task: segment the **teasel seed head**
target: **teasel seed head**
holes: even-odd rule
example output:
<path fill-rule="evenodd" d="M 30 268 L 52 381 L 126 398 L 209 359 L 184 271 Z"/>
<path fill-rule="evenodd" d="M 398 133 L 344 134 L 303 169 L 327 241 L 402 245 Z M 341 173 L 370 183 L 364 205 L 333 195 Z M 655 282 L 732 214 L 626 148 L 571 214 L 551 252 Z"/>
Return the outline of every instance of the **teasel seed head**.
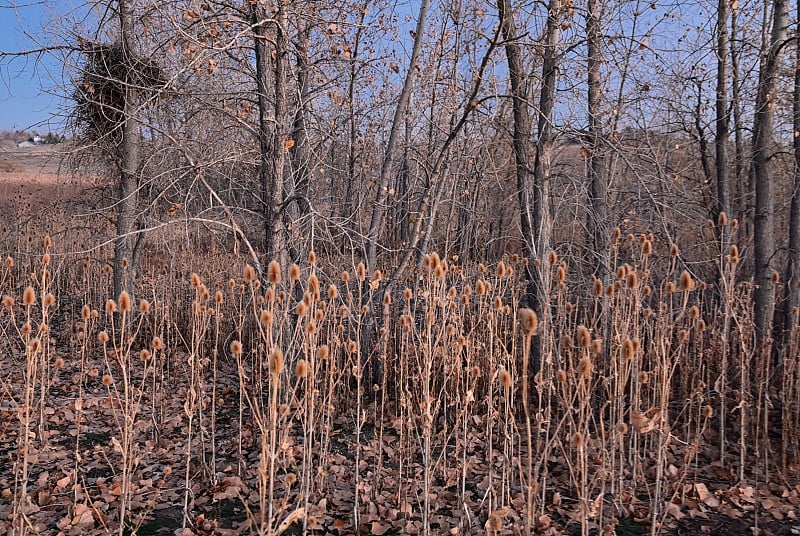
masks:
<path fill-rule="evenodd" d="M 503 388 L 507 390 L 511 388 L 512 384 L 512 378 L 510 373 L 506 369 L 502 369 L 499 375 L 501 383 Z"/>
<path fill-rule="evenodd" d="M 14 266 L 14 260 L 11 256 L 7 256 L 5 259 L 5 264 L 6 268 L 10 269 L 11 268 Z"/>
<path fill-rule="evenodd" d="M 102 377 L 102 381 L 103 385 L 107 386 L 107 387 L 112 385 L 113 381 L 113 379 L 111 375 L 110 374 L 106 374 Z"/>
<path fill-rule="evenodd" d="M 99 342 L 102 344 L 106 344 L 109 340 L 109 336 L 107 332 L 104 330 L 99 332 L 97 337 Z"/>
<path fill-rule="evenodd" d="M 23 304 L 26 306 L 33 306 L 36 301 L 36 297 L 35 290 L 30 285 L 24 289 L 23 296 Z"/>
<path fill-rule="evenodd" d="M 778 272 L 774 270 L 773 270 L 771 278 L 773 284 L 777 284 L 779 281 L 780 277 Z"/>
<path fill-rule="evenodd" d="M 476 295 L 481 296 L 483 296 L 486 292 L 486 288 L 485 284 L 483 280 L 479 279 L 476 284 Z"/>
<path fill-rule="evenodd" d="M 645 371 L 641 371 L 638 376 L 638 380 L 640 384 L 647 384 L 649 380 L 649 376 L 647 372 Z"/>
<path fill-rule="evenodd" d="M 557 253 L 553 250 L 548 251 L 548 262 L 551 266 L 555 266 L 558 262 L 558 257 Z"/>
<path fill-rule="evenodd" d="M 642 253 L 644 256 L 648 256 L 652 254 L 652 242 L 649 240 L 645 240 L 643 244 L 642 245 Z"/>
<path fill-rule="evenodd" d="M 150 343 L 151 348 L 155 351 L 161 350 L 163 347 L 163 343 L 162 339 L 158 336 L 154 336 L 151 341 L 151 345 Z"/>
<path fill-rule="evenodd" d="M 383 302 L 385 306 L 389 306 L 392 302 L 392 298 L 391 293 L 387 291 L 387 292 L 384 293 Z"/>
<path fill-rule="evenodd" d="M 588 349 L 591 344 L 591 335 L 588 329 L 583 325 L 578 325 L 577 338 L 579 347 L 583 349 Z"/>
<path fill-rule="evenodd" d="M 292 283 L 298 282 L 301 276 L 301 271 L 299 266 L 295 262 L 290 266 L 289 273 L 289 277 Z"/>
<path fill-rule="evenodd" d="M 498 277 L 503 279 L 506 275 L 506 267 L 505 263 L 501 260 L 497 265 L 496 272 Z"/>
<path fill-rule="evenodd" d="M 636 272 L 635 271 L 631 271 L 627 276 L 627 284 L 628 288 L 633 289 L 637 287 L 638 285 L 638 277 Z"/>
<path fill-rule="evenodd" d="M 584 437 L 582 433 L 580 432 L 576 432 L 573 437 L 573 442 L 578 449 L 581 450 L 584 448 Z"/>
<path fill-rule="evenodd" d="M 275 347 L 272 351 L 269 356 L 269 372 L 273 380 L 276 380 L 283 370 L 283 353 L 280 348 Z"/>
<path fill-rule="evenodd" d="M 301 301 L 297 304 L 296 311 L 298 317 L 303 317 L 308 311 L 308 306 L 305 301 Z"/>
<path fill-rule="evenodd" d="M 679 283 L 681 291 L 688 292 L 694 289 L 695 283 L 693 279 L 687 270 L 684 270 L 681 274 Z"/>
<path fill-rule="evenodd" d="M 722 227 L 726 226 L 728 222 L 728 218 L 726 213 L 723 211 L 721 211 L 718 216 L 718 224 L 721 228 Z"/>
<path fill-rule="evenodd" d="M 8 309 L 12 309 L 14 305 L 14 301 L 13 297 L 7 295 L 3 297 L 2 303 L 3 307 L 7 308 Z"/>
<path fill-rule="evenodd" d="M 563 384 L 565 383 L 567 379 L 567 375 L 565 370 L 561 369 L 559 369 L 556 374 L 556 376 L 558 383 Z"/>
<path fill-rule="evenodd" d="M 314 250 L 310 250 L 308 256 L 308 258 L 309 264 L 313 265 L 316 263 L 317 259 L 316 252 L 315 254 Z"/>
<path fill-rule="evenodd" d="M 359 263 L 356 268 L 356 276 L 359 281 L 364 281 L 364 280 L 366 276 L 366 268 L 363 262 L 359 262 Z"/>
<path fill-rule="evenodd" d="M 231 342 L 230 347 L 231 352 L 235 357 L 239 357 L 242 355 L 243 351 L 243 346 L 241 342 L 237 340 L 235 340 Z"/>
<path fill-rule="evenodd" d="M 670 253 L 672 257 L 676 257 L 679 255 L 680 251 L 678 245 L 673 243 L 671 246 Z"/>
<path fill-rule="evenodd" d="M 54 363 L 55 367 L 58 369 L 62 369 L 63 368 L 65 363 L 63 358 L 59 356 L 60 357 L 57 357 Z"/>
<path fill-rule="evenodd" d="M 330 284 L 328 288 L 328 296 L 329 300 L 333 301 L 334 300 L 339 296 L 338 287 L 334 284 Z"/>
<path fill-rule="evenodd" d="M 676 292 L 676 284 L 673 282 L 671 281 L 667 283 L 667 293 L 672 293 Z"/>
<path fill-rule="evenodd" d="M 564 284 L 566 280 L 566 270 L 564 264 L 560 264 L 562 265 L 559 265 L 556 271 L 556 281 L 560 284 Z"/>
<path fill-rule="evenodd" d="M 147 349 L 142 349 L 140 353 L 140 357 L 142 361 L 147 362 L 151 359 L 152 356 L 150 351 Z"/>
<path fill-rule="evenodd" d="M 603 295 L 604 287 L 602 279 L 595 278 L 593 281 L 593 295 L 595 298 L 599 298 Z"/>
<path fill-rule="evenodd" d="M 127 291 L 123 290 L 119 297 L 119 305 L 120 311 L 126 313 L 131 311 L 131 300 L 130 296 Z"/>
<path fill-rule="evenodd" d="M 623 436 L 627 434 L 629 429 L 628 424 L 624 422 L 620 422 L 617 426 L 617 431 L 620 436 Z"/>
<path fill-rule="evenodd" d="M 522 308 L 519 312 L 519 316 L 520 326 L 523 336 L 530 337 L 534 335 L 538 326 L 538 318 L 536 314 L 532 309 L 526 308 Z"/>
<path fill-rule="evenodd" d="M 696 305 L 695 305 L 690 308 L 689 313 L 689 314 L 692 319 L 698 319 L 700 315 L 700 311 L 698 306 Z"/>
<path fill-rule="evenodd" d="M 197 273 L 193 272 L 190 275 L 190 281 L 191 285 L 193 288 L 198 289 L 201 285 L 201 279 Z M 247 273 L 247 269 L 246 268 L 245 273 Z M 249 268 L 252 269 L 252 267 Z"/>
<path fill-rule="evenodd" d="M 297 363 L 295 369 L 295 376 L 299 379 L 303 379 L 307 377 L 309 370 L 309 366 L 308 362 L 304 359 L 300 359 Z"/>
<path fill-rule="evenodd" d="M 107 314 L 111 314 L 115 313 L 117 309 L 117 305 L 115 301 L 112 299 L 108 299 L 106 302 L 105 306 L 105 310 Z"/>
<path fill-rule="evenodd" d="M 590 357 L 583 357 L 579 362 L 578 368 L 580 378 L 585 381 L 590 379 L 593 370 L 593 366 Z"/>
<path fill-rule="evenodd" d="M 281 280 L 281 266 L 276 260 L 272 260 L 268 266 L 268 280 L 271 285 L 278 285 Z"/>
<path fill-rule="evenodd" d="M 321 361 L 327 360 L 330 354 L 329 346 L 327 345 L 322 345 L 317 349 L 316 354 L 316 358 Z"/>
<path fill-rule="evenodd" d="M 707 420 L 714 416 L 713 415 L 713 410 L 712 406 L 708 405 L 706 405 L 703 410 L 704 416 Z"/>
<path fill-rule="evenodd" d="M 679 342 L 682 344 L 687 342 L 689 338 L 689 334 L 687 330 L 682 328 L 679 332 Z"/>
<path fill-rule="evenodd" d="M 635 354 L 635 350 L 633 341 L 629 338 L 627 338 L 624 343 L 623 352 L 625 360 L 629 361 L 633 358 Z"/>

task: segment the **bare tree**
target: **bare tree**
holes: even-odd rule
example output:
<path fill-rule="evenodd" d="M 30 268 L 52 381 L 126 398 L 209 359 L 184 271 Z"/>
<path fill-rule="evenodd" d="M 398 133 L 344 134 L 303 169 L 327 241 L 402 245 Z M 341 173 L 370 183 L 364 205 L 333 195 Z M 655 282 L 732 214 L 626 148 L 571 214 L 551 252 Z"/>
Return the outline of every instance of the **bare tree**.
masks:
<path fill-rule="evenodd" d="M 758 89 L 754 112 L 751 171 L 753 177 L 755 193 L 754 238 L 754 272 L 755 284 L 754 297 L 755 321 L 759 344 L 763 347 L 769 343 L 775 304 L 775 255 L 776 251 L 774 234 L 775 212 L 773 195 L 774 185 L 772 153 L 774 149 L 774 114 L 780 56 L 787 41 L 788 17 L 788 0 L 773 0 L 772 5 L 772 26 L 768 42 L 763 45 L 760 65 Z"/>

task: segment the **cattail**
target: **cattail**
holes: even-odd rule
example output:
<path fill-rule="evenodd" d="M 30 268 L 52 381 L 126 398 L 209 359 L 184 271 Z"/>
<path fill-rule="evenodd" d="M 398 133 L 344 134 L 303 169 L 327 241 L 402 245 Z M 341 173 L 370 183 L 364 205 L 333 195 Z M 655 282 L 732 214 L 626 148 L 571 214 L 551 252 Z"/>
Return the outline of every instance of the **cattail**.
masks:
<path fill-rule="evenodd" d="M 3 297 L 2 303 L 3 307 L 7 308 L 8 309 L 12 309 L 14 305 L 14 301 L 13 297 L 7 295 Z"/>
<path fill-rule="evenodd" d="M 503 369 L 500 373 L 500 378 L 503 388 L 507 390 L 511 388 L 512 384 L 512 380 L 511 375 L 507 370 Z"/>
<path fill-rule="evenodd" d="M 36 298 L 34 289 L 30 286 L 25 288 L 23 295 L 23 304 L 26 306 L 32 306 L 36 303 Z"/>
<path fill-rule="evenodd" d="M 116 302 L 112 299 L 108 299 L 106 302 L 105 306 L 105 310 L 107 314 L 112 314 L 117 311 L 117 306 Z"/>
<path fill-rule="evenodd" d="M 158 336 L 154 336 L 152 340 L 151 341 L 151 348 L 155 351 L 161 350 L 163 347 L 163 343 L 162 339 Z M 241 353 L 241 343 L 239 343 L 239 349 Z M 232 347 L 233 349 L 233 344 Z"/>
<path fill-rule="evenodd" d="M 321 361 L 327 360 L 329 356 L 330 352 L 328 345 L 322 345 L 317 349 L 316 354 L 316 358 Z"/>
<path fill-rule="evenodd" d="M 196 289 L 200 287 L 201 283 L 201 279 L 197 273 L 193 272 L 192 272 L 190 276 L 190 282 L 192 287 Z M 245 271 L 246 276 L 247 278 L 247 269 L 248 267 L 251 271 L 253 267 L 248 266 Z"/>
<path fill-rule="evenodd" d="M 680 252 L 679 248 L 677 244 L 672 244 L 671 246 L 670 253 L 672 257 L 676 257 L 678 256 Z"/>
<path fill-rule="evenodd" d="M 528 308 L 521 308 L 519 314 L 520 326 L 523 336 L 528 337 L 533 336 L 538 326 L 538 318 L 535 312 Z"/>
<path fill-rule="evenodd" d="M 364 281 L 364 280 L 366 276 L 366 268 L 363 262 L 359 262 L 359 263 L 356 268 L 356 276 L 359 281 Z"/>
<path fill-rule="evenodd" d="M 231 342 L 230 347 L 231 352 L 234 356 L 239 357 L 241 356 L 243 351 L 243 347 L 241 342 L 237 340 L 235 340 Z"/>
<path fill-rule="evenodd" d="M 304 359 L 302 359 L 297 362 L 295 369 L 295 375 L 298 379 L 302 379 L 307 376 L 309 371 L 309 367 L 308 362 Z"/>
<path fill-rule="evenodd" d="M 99 332 L 97 337 L 99 342 L 102 344 L 106 344 L 109 340 L 109 336 L 107 332 L 104 330 Z"/>
<path fill-rule="evenodd" d="M 548 263 L 552 266 L 556 265 L 558 261 L 558 257 L 557 253 L 553 250 L 550 250 L 548 254 Z"/>
<path fill-rule="evenodd" d="M 578 326 L 577 338 L 579 347 L 583 349 L 588 349 L 591 344 L 591 336 L 589 330 L 583 325 Z"/>
<path fill-rule="evenodd" d="M 728 222 L 727 214 L 723 211 L 721 211 L 718 216 L 718 224 L 721 228 L 722 227 L 726 226 Z"/>
<path fill-rule="evenodd" d="M 113 384 L 113 379 L 111 375 L 110 374 L 106 374 L 102 377 L 102 381 L 103 385 L 108 386 L 106 387 L 111 386 L 112 382 Z"/>
<path fill-rule="evenodd" d="M 131 300 L 130 296 L 127 291 L 123 290 L 119 297 L 119 305 L 120 311 L 126 313 L 131 311 Z"/>

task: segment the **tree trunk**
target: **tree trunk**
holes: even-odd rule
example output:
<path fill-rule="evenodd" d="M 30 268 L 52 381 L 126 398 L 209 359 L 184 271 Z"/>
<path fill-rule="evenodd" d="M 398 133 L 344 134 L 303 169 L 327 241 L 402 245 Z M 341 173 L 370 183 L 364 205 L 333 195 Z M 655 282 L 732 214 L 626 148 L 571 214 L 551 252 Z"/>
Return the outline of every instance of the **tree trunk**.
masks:
<path fill-rule="evenodd" d="M 788 258 L 785 278 L 787 291 L 784 318 L 784 340 L 787 341 L 797 320 L 793 310 L 800 307 L 800 264 L 800 134 L 800 83 L 800 41 L 796 41 L 796 48 L 793 99 L 793 123 L 794 129 L 793 146 L 795 163 L 790 210 Z M 797 8 L 800 17 L 800 2 Z"/>
<path fill-rule="evenodd" d="M 587 75 L 588 95 L 587 103 L 589 140 L 590 145 L 587 169 L 590 207 L 589 224 L 593 250 L 595 275 L 604 281 L 609 273 L 609 249 L 606 171 L 603 143 L 604 139 L 601 114 L 603 94 L 601 76 L 601 67 L 603 63 L 599 13 L 599 0 L 589 0 L 587 7 L 586 29 L 588 56 L 588 71 Z"/>
<path fill-rule="evenodd" d="M 121 152 L 120 180 L 118 191 L 116 229 L 116 237 L 114 245 L 114 297 L 118 298 L 123 290 L 133 294 L 134 267 L 132 263 L 133 244 L 134 240 L 132 234 L 134 230 L 138 195 L 138 172 L 140 160 L 141 133 L 138 115 L 140 98 L 136 83 L 131 80 L 132 72 L 124 82 L 125 88 L 123 130 Z M 136 52 L 134 20 L 130 1 L 119 0 L 118 5 L 120 22 L 121 42 L 126 66 L 133 66 Z"/>
<path fill-rule="evenodd" d="M 727 89 L 728 65 L 729 46 L 727 21 L 728 17 L 728 0 L 719 0 L 717 16 L 717 75 L 715 109 L 715 162 L 717 193 L 717 216 L 723 212 L 732 218 L 728 170 L 727 143 L 728 145 L 730 116 L 728 108 Z M 727 249 L 723 243 L 723 252 Z M 721 237 L 725 237 L 724 232 Z"/>
<path fill-rule="evenodd" d="M 283 173 L 285 162 L 286 129 L 285 125 L 286 105 L 286 72 L 287 38 L 286 34 L 287 6 L 288 0 L 280 0 L 277 5 L 278 10 L 274 17 L 268 13 L 266 4 L 259 2 L 250 2 L 254 38 L 259 114 L 259 124 L 258 133 L 260 153 L 259 170 L 264 217 L 265 252 L 268 258 L 280 258 L 285 255 L 280 214 L 283 197 Z M 268 21 L 275 21 L 274 50 L 274 65 L 269 45 L 270 41 L 266 25 Z M 270 85 L 274 88 L 274 103 L 270 103 Z"/>
<path fill-rule="evenodd" d="M 788 0 L 773 0 L 772 28 L 768 43 L 764 45 L 761 59 L 757 97 L 754 115 L 751 170 L 753 176 L 755 195 L 754 234 L 754 274 L 755 282 L 754 299 L 756 332 L 759 344 L 763 349 L 770 342 L 770 338 L 775 304 L 775 285 L 773 281 L 775 248 L 774 233 L 774 215 L 772 155 L 774 131 L 773 123 L 774 115 L 776 84 L 779 73 L 778 59 L 787 37 L 788 15 Z"/>
<path fill-rule="evenodd" d="M 422 0 L 421 2 L 411 56 L 404 83 L 394 114 L 384 157 L 382 163 L 378 180 L 376 197 L 367 234 L 367 239 L 365 257 L 366 265 L 370 270 L 376 268 L 378 241 L 383 228 L 384 218 L 387 208 L 388 189 L 390 176 L 394 169 L 394 163 L 396 156 L 396 147 L 412 90 L 414 77 L 423 38 L 430 0 Z"/>

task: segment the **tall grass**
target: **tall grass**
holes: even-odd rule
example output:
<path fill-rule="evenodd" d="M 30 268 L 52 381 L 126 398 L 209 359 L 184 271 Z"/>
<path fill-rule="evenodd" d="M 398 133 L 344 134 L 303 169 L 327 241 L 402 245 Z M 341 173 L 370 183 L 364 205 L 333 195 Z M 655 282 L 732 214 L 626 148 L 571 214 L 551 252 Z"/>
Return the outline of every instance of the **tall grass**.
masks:
<path fill-rule="evenodd" d="M 530 534 L 556 523 L 578 525 L 582 534 L 612 529 L 616 519 L 631 517 L 648 524 L 651 535 L 662 532 L 670 514 L 705 476 L 698 467 L 714 456 L 737 483 L 791 477 L 788 467 L 797 463 L 798 333 L 796 320 L 785 359 L 776 370 L 767 353 L 753 352 L 749 283 L 738 275 L 738 252 L 730 226 L 725 228 L 731 245 L 714 260 L 719 281 L 705 282 L 683 260 L 677 246 L 655 244 L 653 235 L 615 237 L 613 272 L 606 281 L 576 272 L 553 251 L 541 259 L 505 258 L 494 266 L 466 265 L 432 252 L 402 286 L 388 288 L 380 272 L 368 274 L 361 263 L 341 272 L 336 259 L 312 255 L 301 265 L 282 266 L 272 261 L 262 280 L 251 266 L 191 265 L 176 281 L 177 261 L 142 269 L 137 294 L 149 297 L 136 305 L 128 294 L 104 301 L 98 293 L 109 286 L 103 265 L 82 259 L 78 270 L 53 271 L 56 255 L 50 240 L 19 264 L 11 251 L 0 275 L 2 344 L 12 350 L 2 383 L 10 395 L 17 424 L 9 518 L 13 534 L 35 533 L 43 510 L 29 490 L 33 477 L 42 474 L 38 455 L 62 428 L 47 419 L 60 403 L 53 393 L 54 381 L 66 382 L 72 409 L 68 500 L 57 504 L 64 527 L 93 522 L 121 535 L 148 522 L 159 494 L 178 491 L 183 528 L 197 528 L 210 521 L 200 514 L 209 495 L 240 502 L 247 512 L 245 523 L 258 534 L 280 534 L 293 523 L 310 533 L 327 525 L 349 534 L 382 523 L 425 534 L 501 532 L 516 524 Z M 87 481 L 88 435 L 111 428 L 104 452 L 115 500 L 103 502 Z M 536 311 L 522 306 L 523 275 L 530 267 L 543 273 L 547 297 Z M 783 423 L 778 439 L 770 431 L 778 405 Z M 145 490 L 157 465 L 161 489 Z M 793 447 L 773 456 L 779 438 Z M 58 304 L 76 300 L 80 307 L 60 310 Z"/>

